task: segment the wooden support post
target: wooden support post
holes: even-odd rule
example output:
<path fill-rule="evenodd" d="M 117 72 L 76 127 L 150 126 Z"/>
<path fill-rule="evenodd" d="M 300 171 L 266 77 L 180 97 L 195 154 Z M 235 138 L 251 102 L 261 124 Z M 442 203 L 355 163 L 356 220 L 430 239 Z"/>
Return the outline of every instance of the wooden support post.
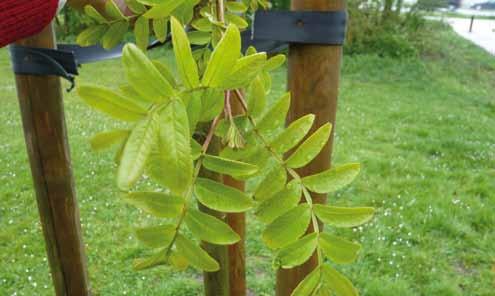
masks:
<path fill-rule="evenodd" d="M 227 222 L 236 233 L 240 236 L 241 240 L 237 243 L 229 246 L 228 250 L 229 264 L 229 274 L 230 296 L 245 296 L 247 292 L 245 268 L 245 247 L 246 225 L 246 217 L 244 213 L 231 213 L 227 215 Z M 244 182 L 236 180 L 228 176 L 224 176 L 224 184 L 238 189 L 244 192 Z"/>
<path fill-rule="evenodd" d="M 313 127 L 313 131 L 330 121 L 335 127 L 341 61 L 342 57 L 342 46 L 309 45 L 293 44 L 289 49 L 288 87 L 292 94 L 292 103 L 288 118 L 288 123 L 306 114 L 312 113 L 316 115 L 315 125 Z M 308 262 L 296 268 L 288 270 L 279 270 L 277 274 L 277 281 L 276 296 L 289 296 L 302 279 L 314 269 L 317 264 L 315 255 Z M 343 0 L 292 0 L 292 10 L 330 11 L 344 9 L 345 5 Z M 297 170 L 302 176 L 308 176 L 330 168 L 334 133 L 332 132 L 331 139 L 317 158 L 304 168 Z M 324 203 L 327 195 L 312 194 L 315 203 Z"/>
<path fill-rule="evenodd" d="M 229 282 L 229 269 L 228 246 L 214 244 L 203 242 L 202 245 L 205 250 L 219 263 L 220 269 L 215 272 L 203 272 L 203 278 L 205 296 L 228 296 L 230 287 Z M 205 213 L 216 217 L 227 222 L 225 219 L 225 215 L 219 212 L 207 208 L 203 206 L 200 206 L 200 210 Z M 221 178 L 215 181 L 221 182 Z M 214 177 L 209 179 L 215 179 Z"/>
<path fill-rule="evenodd" d="M 30 162 L 38 207 L 46 245 L 47 253 L 56 295 L 61 296 L 83 296 L 90 295 L 83 242 L 81 236 L 80 222 L 73 177 L 64 114 L 62 92 L 60 78 L 53 76 L 16 75 L 16 82 L 23 123 L 26 144 Z M 18 45 L 47 48 L 54 48 L 56 44 L 52 26 L 50 25 L 37 35 L 18 42 Z"/>
<path fill-rule="evenodd" d="M 228 246 L 223 245 L 219 245 L 203 242 L 202 246 L 208 253 L 211 256 L 219 263 L 220 269 L 215 272 L 203 272 L 203 278 L 205 296 L 229 296 L 229 269 Z M 223 179 L 222 175 L 203 169 L 199 172 L 201 177 L 210 179 L 222 183 Z M 201 211 L 205 213 L 216 217 L 226 222 L 226 214 L 212 210 L 198 203 Z M 217 155 L 221 148 L 220 138 L 214 137 L 207 152 L 213 155 Z M 208 123 L 207 127 L 209 127 Z"/>
<path fill-rule="evenodd" d="M 230 296 L 245 296 L 247 293 L 246 277 L 245 264 L 246 260 L 245 247 L 246 225 L 246 217 L 245 213 L 229 213 L 226 218 L 227 222 L 236 233 L 240 236 L 241 240 L 237 243 L 229 246 L 228 250 L 229 262 L 229 272 Z M 224 176 L 224 184 L 242 191 L 245 191 L 245 182 L 237 180 L 229 176 Z M 231 92 L 230 107 L 231 107 L 232 115 L 238 115 L 243 113 L 242 107 L 238 100 L 232 97 L 238 95 L 234 92 Z"/>

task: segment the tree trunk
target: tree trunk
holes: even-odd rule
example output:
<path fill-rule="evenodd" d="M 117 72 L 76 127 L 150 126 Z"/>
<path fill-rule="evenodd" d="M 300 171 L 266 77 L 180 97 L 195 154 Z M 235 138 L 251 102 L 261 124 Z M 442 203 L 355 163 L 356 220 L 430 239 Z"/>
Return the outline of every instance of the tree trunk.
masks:
<path fill-rule="evenodd" d="M 384 5 L 384 6 L 382 14 L 382 22 L 386 22 L 390 17 L 392 14 L 392 9 L 394 1 L 392 0 L 385 0 Z"/>
<path fill-rule="evenodd" d="M 314 131 L 329 121 L 335 126 L 341 61 L 342 57 L 342 46 L 291 44 L 289 50 L 288 87 L 292 94 L 292 103 L 287 122 L 291 122 L 311 112 L 317 116 L 312 131 Z M 304 264 L 290 270 L 280 269 L 277 274 L 276 296 L 289 296 L 295 288 L 317 265 L 317 258 L 314 256 Z M 292 0 L 292 10 L 303 10 L 322 11 L 341 10 L 345 8 L 344 0 Z M 302 176 L 311 175 L 329 168 L 331 157 L 334 134 L 333 130 L 330 140 L 319 155 L 307 166 L 297 171 Z M 312 194 L 314 203 L 326 203 L 326 195 L 318 194 Z M 311 227 L 307 230 L 312 231 Z"/>
<path fill-rule="evenodd" d="M 403 0 L 397 0 L 395 14 L 396 12 L 396 14 L 398 17 L 401 13 L 402 8 L 403 4 Z"/>

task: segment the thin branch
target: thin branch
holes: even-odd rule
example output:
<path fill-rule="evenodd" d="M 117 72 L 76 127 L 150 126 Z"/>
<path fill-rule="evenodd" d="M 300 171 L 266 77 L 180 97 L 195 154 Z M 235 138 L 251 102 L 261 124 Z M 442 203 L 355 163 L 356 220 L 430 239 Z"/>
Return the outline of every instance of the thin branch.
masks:
<path fill-rule="evenodd" d="M 233 116 L 232 112 L 230 91 L 226 91 L 225 94 L 225 113 L 228 120 L 232 123 L 233 121 Z"/>
<path fill-rule="evenodd" d="M 217 17 L 218 21 L 225 24 L 225 11 L 224 0 L 217 0 L 216 3 Z"/>
<path fill-rule="evenodd" d="M 214 135 L 215 130 L 220 120 L 221 115 L 217 115 L 219 116 L 216 116 L 211 125 L 208 133 L 204 143 L 202 147 L 202 154 L 204 154 L 206 153 Z"/>
<path fill-rule="evenodd" d="M 208 132 L 208 134 L 202 147 L 202 154 L 199 159 L 198 159 L 194 169 L 193 178 L 187 192 L 185 196 L 185 203 L 175 228 L 175 233 L 171 241 L 166 250 L 166 258 L 168 258 L 170 254 L 171 250 L 174 245 L 187 212 L 187 206 L 193 195 L 193 189 L 200 172 L 201 168 L 203 164 L 203 157 L 206 153 L 208 149 L 221 116 L 219 114 L 213 121 Z"/>

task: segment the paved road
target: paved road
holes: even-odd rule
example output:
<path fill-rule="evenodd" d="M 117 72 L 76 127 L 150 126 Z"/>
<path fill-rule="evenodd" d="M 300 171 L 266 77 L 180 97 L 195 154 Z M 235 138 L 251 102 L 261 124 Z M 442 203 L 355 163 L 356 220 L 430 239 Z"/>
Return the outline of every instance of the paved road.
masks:
<path fill-rule="evenodd" d="M 475 19 L 473 25 L 472 32 L 469 32 L 470 23 L 471 19 L 455 18 L 447 18 L 446 20 L 458 34 L 474 43 L 483 48 L 495 56 L 495 20 L 491 20 Z"/>
<path fill-rule="evenodd" d="M 473 9 L 459 8 L 461 9 L 457 9 L 453 12 L 463 14 L 469 16 L 473 15 L 478 16 L 476 15 L 483 16 L 495 16 L 495 10 L 479 10 Z"/>

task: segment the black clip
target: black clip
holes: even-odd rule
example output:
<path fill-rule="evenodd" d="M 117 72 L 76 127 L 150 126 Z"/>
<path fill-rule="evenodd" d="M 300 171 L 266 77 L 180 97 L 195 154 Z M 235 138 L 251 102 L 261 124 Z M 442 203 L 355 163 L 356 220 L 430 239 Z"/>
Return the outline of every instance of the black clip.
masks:
<path fill-rule="evenodd" d="M 253 46 L 260 51 L 265 51 L 271 53 L 280 51 L 289 44 L 339 45 L 343 45 L 345 39 L 347 20 L 347 14 L 345 10 L 339 11 L 260 11 L 256 12 L 253 24 L 250 31 L 244 31 L 242 37 L 244 51 L 250 46 Z"/>
<path fill-rule="evenodd" d="M 35 48 L 13 45 L 10 48 L 11 58 L 13 66 L 13 70 L 15 74 L 24 75 L 55 75 L 64 78 L 72 84 L 67 91 L 70 92 L 75 86 L 75 76 L 78 75 L 78 66 L 73 52 L 41 48 Z"/>

